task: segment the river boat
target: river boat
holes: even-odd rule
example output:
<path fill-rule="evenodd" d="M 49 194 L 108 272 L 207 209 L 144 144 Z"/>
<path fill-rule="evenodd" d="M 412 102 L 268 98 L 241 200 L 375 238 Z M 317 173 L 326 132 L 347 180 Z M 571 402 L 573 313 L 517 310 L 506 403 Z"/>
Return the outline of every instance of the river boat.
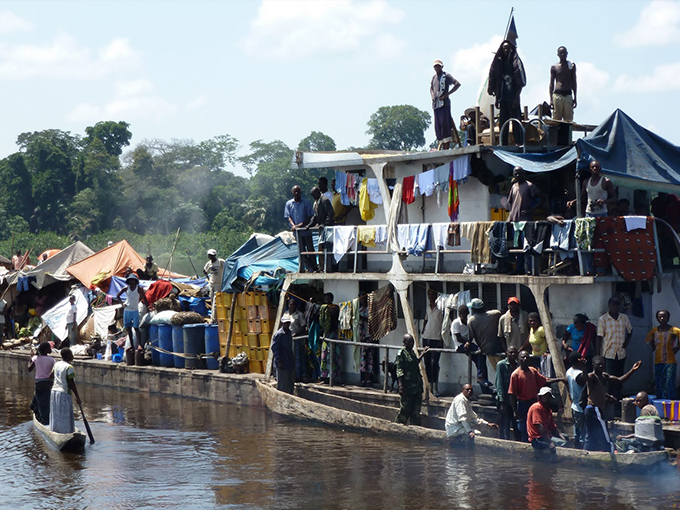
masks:
<path fill-rule="evenodd" d="M 420 440 L 436 445 L 450 445 L 449 441 L 443 427 L 443 418 L 425 417 L 424 424 L 428 426 L 407 426 L 396 423 L 380 416 L 395 415 L 395 410 L 391 407 L 374 404 L 336 395 L 329 399 L 325 393 L 300 386 L 298 393 L 306 396 L 293 395 L 278 391 L 274 385 L 264 381 L 257 381 L 258 390 L 265 406 L 274 414 L 295 420 L 304 421 L 357 431 L 410 440 Z M 626 473 L 645 473 L 670 465 L 670 449 L 656 452 L 636 453 L 617 453 L 595 452 L 566 448 L 557 448 L 555 454 L 536 450 L 529 444 L 489 437 L 476 436 L 473 447 L 509 455 L 575 466 L 580 466 Z M 323 400 L 327 403 L 321 403 L 312 399 Z M 427 428 L 433 426 L 438 428 Z"/>
<path fill-rule="evenodd" d="M 76 428 L 74 432 L 69 434 L 62 434 L 50 431 L 49 427 L 43 424 L 33 414 L 33 422 L 34 428 L 38 434 L 50 447 L 62 452 L 83 452 L 86 441 L 86 436 L 83 432 Z"/>

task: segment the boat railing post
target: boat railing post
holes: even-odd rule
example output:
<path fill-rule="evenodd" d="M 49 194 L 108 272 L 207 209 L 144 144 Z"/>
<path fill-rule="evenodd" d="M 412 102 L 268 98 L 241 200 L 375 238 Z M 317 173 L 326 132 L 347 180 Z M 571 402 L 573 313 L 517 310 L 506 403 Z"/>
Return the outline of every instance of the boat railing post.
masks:
<path fill-rule="evenodd" d="M 359 242 L 358 237 L 358 226 L 355 226 L 354 229 L 355 242 L 354 251 L 354 267 L 353 272 L 355 275 L 357 271 L 358 259 L 358 246 Z"/>
<path fill-rule="evenodd" d="M 389 360 L 389 348 L 385 346 L 384 371 L 384 385 L 383 389 L 384 393 L 388 393 L 388 382 L 389 370 L 388 366 Z"/>
<path fill-rule="evenodd" d="M 333 374 L 334 354 L 334 346 L 333 342 L 328 339 L 326 339 L 327 344 L 328 343 L 330 351 L 329 354 L 329 363 L 330 361 L 329 370 L 329 385 L 333 387 L 334 372 Z"/>

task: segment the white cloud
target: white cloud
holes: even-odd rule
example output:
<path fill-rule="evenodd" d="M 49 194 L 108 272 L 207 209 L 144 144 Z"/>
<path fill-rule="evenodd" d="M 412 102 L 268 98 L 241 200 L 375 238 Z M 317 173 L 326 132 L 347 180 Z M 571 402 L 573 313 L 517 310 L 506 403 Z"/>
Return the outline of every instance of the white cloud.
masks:
<path fill-rule="evenodd" d="M 392 53 L 387 46 L 397 43 L 397 38 L 385 33 L 385 28 L 399 23 L 405 15 L 400 9 L 389 6 L 385 0 L 356 1 L 352 0 L 263 0 L 256 18 L 251 22 L 250 31 L 243 45 L 247 52 L 254 55 L 284 58 L 296 58 L 325 53 L 340 53 L 357 50 L 372 41 L 375 51 Z M 403 49 L 404 43 L 399 41 L 399 49 Z"/>
<path fill-rule="evenodd" d="M 140 58 L 127 39 L 118 38 L 100 49 L 95 57 L 90 49 L 79 44 L 71 35 L 61 33 L 57 35 L 52 42 L 46 45 L 0 45 L 0 78 L 10 80 L 21 80 L 31 78 L 43 78 L 77 80 L 95 80 L 139 65 Z"/>
<path fill-rule="evenodd" d="M 30 32 L 34 27 L 32 23 L 8 11 L 0 11 L 0 34 L 4 35 L 19 32 Z"/>
<path fill-rule="evenodd" d="M 448 65 L 451 74 L 462 83 L 469 83 L 475 86 L 488 76 L 490 66 L 494 56 L 500 45 L 503 39 L 501 36 L 494 36 L 486 42 L 458 50 L 454 55 L 452 63 Z M 444 61 L 445 69 L 448 62 Z"/>
<path fill-rule="evenodd" d="M 609 86 L 610 80 L 610 75 L 605 71 L 596 68 L 595 64 L 588 62 L 577 62 L 577 99 L 579 104 L 588 103 L 595 105 L 600 105 L 604 96 L 603 91 Z"/>
<path fill-rule="evenodd" d="M 621 46 L 627 48 L 650 46 L 660 46 L 680 42 L 680 2 L 674 1 L 654 0 L 641 11 L 637 24 L 627 31 L 614 37 L 615 41 Z"/>
<path fill-rule="evenodd" d="M 614 87 L 617 92 L 644 93 L 648 93 L 661 92 L 680 89 L 680 84 L 677 79 L 680 74 L 680 62 L 665 64 L 656 67 L 651 75 L 643 76 L 637 76 L 621 75 L 616 79 Z"/>
<path fill-rule="evenodd" d="M 178 108 L 161 97 L 153 93 L 154 87 L 151 81 L 144 79 L 127 81 L 119 81 L 114 86 L 114 97 L 102 106 L 89 103 L 81 103 L 66 115 L 68 121 L 86 123 L 109 119 L 124 119 L 128 121 L 140 119 L 150 119 L 156 121 L 163 121 L 177 112 Z"/>
<path fill-rule="evenodd" d="M 188 102 L 185 107 L 186 111 L 191 112 L 195 111 L 201 108 L 207 103 L 207 99 L 205 95 L 199 95 L 199 96 Z"/>
<path fill-rule="evenodd" d="M 402 39 L 388 33 L 379 33 L 375 39 L 374 44 L 374 48 L 375 52 L 379 57 L 387 59 L 393 58 L 401 56 L 403 52 L 407 47 L 407 43 Z"/>

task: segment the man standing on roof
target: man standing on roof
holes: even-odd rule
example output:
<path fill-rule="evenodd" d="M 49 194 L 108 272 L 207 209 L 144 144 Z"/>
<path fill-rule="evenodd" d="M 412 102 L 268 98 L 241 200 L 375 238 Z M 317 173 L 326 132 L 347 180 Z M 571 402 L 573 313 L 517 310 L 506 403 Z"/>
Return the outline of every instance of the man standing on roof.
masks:
<path fill-rule="evenodd" d="M 293 198 L 286 202 L 284 210 L 284 217 L 296 237 L 299 253 L 315 251 L 311 232 L 303 230 L 306 225 L 307 225 L 314 214 L 311 202 L 303 197 L 300 186 L 296 185 L 291 190 Z M 308 255 L 300 255 L 302 269 L 314 272 L 318 272 L 318 266 L 315 261 L 315 257 Z"/>
<path fill-rule="evenodd" d="M 526 77 L 523 64 L 517 53 L 516 47 L 512 42 L 505 40 L 498 49 L 490 67 L 488 83 L 488 93 L 496 98 L 496 108 L 500 108 L 499 125 L 501 130 L 505 122 L 512 118 L 521 121 L 522 118 L 520 96 L 522 90 L 526 85 Z M 517 124 L 513 123 L 512 127 L 515 142 L 518 146 L 523 144 L 523 138 L 521 130 Z M 507 146 L 509 127 L 503 133 L 501 144 Z"/>
<path fill-rule="evenodd" d="M 460 83 L 449 74 L 443 71 L 443 62 L 438 59 L 433 62 L 435 73 L 431 81 L 430 91 L 434 113 L 436 137 L 442 150 L 449 149 L 452 138 L 452 129 L 454 129 L 451 113 L 451 108 L 450 95 L 454 93 L 460 87 Z"/>
<path fill-rule="evenodd" d="M 208 279 L 210 287 L 211 309 L 211 317 L 212 323 L 216 323 L 217 317 L 215 310 L 215 299 L 216 293 L 220 292 L 222 288 L 223 273 L 225 263 L 224 259 L 218 259 L 216 249 L 210 249 L 207 251 L 208 261 L 204 267 L 204 273 Z"/>
<path fill-rule="evenodd" d="M 550 84 L 549 89 L 551 105 L 551 109 L 553 109 L 553 119 L 569 122 L 573 122 L 573 111 L 577 104 L 576 94 L 577 92 L 576 67 L 574 63 L 567 60 L 568 53 L 566 47 L 560 46 L 557 51 L 559 62 L 550 67 Z"/>
<path fill-rule="evenodd" d="M 139 279 L 137 275 L 133 273 L 126 278 L 127 285 L 118 292 L 116 299 L 120 300 L 120 296 L 126 292 L 126 299 L 123 305 L 124 312 L 123 317 L 124 326 L 127 331 L 130 344 L 130 348 L 134 350 L 133 327 L 138 341 L 138 349 L 142 349 L 141 341 L 142 337 L 139 328 L 139 303 L 141 300 L 148 308 L 148 304 L 144 290 L 139 285 Z"/>

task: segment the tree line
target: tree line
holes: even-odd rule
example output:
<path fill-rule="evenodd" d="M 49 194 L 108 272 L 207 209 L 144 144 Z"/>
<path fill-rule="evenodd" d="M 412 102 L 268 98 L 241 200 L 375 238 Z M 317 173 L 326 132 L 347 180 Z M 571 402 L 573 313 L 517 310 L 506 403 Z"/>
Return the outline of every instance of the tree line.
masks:
<path fill-rule="evenodd" d="M 17 139 L 18 151 L 0 160 L 0 248 L 6 256 L 12 246 L 23 250 L 32 248 L 35 255 L 48 248 L 61 248 L 78 238 L 95 250 L 103 248 L 108 240 L 135 239 L 133 245 L 140 252 L 151 248 L 151 241 L 164 245 L 155 249 L 164 253 L 168 243 L 159 241 L 180 229 L 202 249 L 204 244 L 217 243 L 227 255 L 255 232 L 275 234 L 285 228 L 283 209 L 293 185 L 298 183 L 304 191 L 316 184 L 319 175 L 331 175 L 330 169 L 302 172 L 291 169 L 294 151 L 335 151 L 337 147 L 331 136 L 314 131 L 293 149 L 279 140 L 251 142 L 243 152 L 238 140 L 227 134 L 196 142 L 192 140 L 144 140 L 132 150 L 124 153 L 132 137 L 129 124 L 122 121 L 103 121 L 86 128 L 83 135 L 55 129 L 20 134 Z M 430 123 L 430 114 L 408 105 L 381 107 L 368 121 L 369 149 L 412 150 L 425 145 L 424 133 Z M 238 167 L 245 169 L 249 177 L 241 177 L 233 172 Z"/>

